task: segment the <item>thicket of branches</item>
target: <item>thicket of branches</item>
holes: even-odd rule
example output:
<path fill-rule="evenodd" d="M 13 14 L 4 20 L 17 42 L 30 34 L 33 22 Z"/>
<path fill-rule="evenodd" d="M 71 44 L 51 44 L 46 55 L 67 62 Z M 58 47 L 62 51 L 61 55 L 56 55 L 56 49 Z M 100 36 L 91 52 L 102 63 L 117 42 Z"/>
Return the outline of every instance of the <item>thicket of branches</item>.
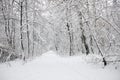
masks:
<path fill-rule="evenodd" d="M 1 36 L 2 36 L 0 41 L 1 45 L 0 44 L 1 55 L 9 53 L 10 57 L 12 54 L 17 55 L 13 57 L 21 57 L 22 59 L 26 59 L 35 56 L 39 55 L 46 51 L 51 50 L 52 50 L 56 51 L 62 55 L 67 55 L 71 56 L 73 55 L 77 55 L 80 53 L 87 54 L 85 55 L 92 54 L 98 54 L 102 56 L 102 59 L 104 63 L 104 65 L 106 65 L 107 57 L 110 56 L 118 56 L 120 52 L 120 1 L 118 0 L 0 0 L 0 14 Z M 3 46 L 7 44 L 8 45 L 7 51 L 5 52 L 6 48 L 7 47 Z M 5 39 L 6 40 L 2 41 L 4 37 Z"/>

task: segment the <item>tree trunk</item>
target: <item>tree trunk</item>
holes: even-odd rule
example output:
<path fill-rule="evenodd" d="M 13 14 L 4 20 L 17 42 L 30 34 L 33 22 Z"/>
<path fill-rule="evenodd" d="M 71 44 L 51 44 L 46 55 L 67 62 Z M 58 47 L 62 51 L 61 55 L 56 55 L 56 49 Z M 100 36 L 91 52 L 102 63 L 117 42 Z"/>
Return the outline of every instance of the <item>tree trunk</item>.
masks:
<path fill-rule="evenodd" d="M 23 2 L 20 2 L 20 31 L 21 43 L 22 55 L 22 59 L 26 59 L 25 58 L 24 54 L 25 56 L 24 51 L 23 36 Z"/>
<path fill-rule="evenodd" d="M 90 54 L 89 53 L 89 47 L 86 40 L 87 39 L 84 32 L 85 32 L 83 28 L 82 18 L 82 14 L 83 13 L 79 12 L 79 16 L 78 14 L 80 20 L 80 24 L 81 34 L 81 39 L 83 46 L 82 46 L 85 50 L 86 55 Z"/>
<path fill-rule="evenodd" d="M 72 33 L 71 32 L 69 23 L 67 23 L 67 25 L 68 33 L 69 37 L 70 49 L 69 55 L 72 56 L 73 54 L 73 46 Z"/>
<path fill-rule="evenodd" d="M 25 4 L 26 16 L 26 22 L 27 34 L 27 41 L 28 39 L 27 44 L 28 52 L 27 57 L 29 57 L 30 53 L 30 40 L 29 36 L 30 32 L 29 32 L 28 19 L 28 10 L 27 6 L 28 8 L 28 4 L 27 0 L 25 0 Z"/>

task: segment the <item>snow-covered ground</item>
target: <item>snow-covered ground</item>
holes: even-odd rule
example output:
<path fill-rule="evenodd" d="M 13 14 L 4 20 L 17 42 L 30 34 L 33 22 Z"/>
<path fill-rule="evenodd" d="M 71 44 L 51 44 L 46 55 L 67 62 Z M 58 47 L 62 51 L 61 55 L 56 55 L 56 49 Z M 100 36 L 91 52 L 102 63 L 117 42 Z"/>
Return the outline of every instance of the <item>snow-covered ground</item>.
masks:
<path fill-rule="evenodd" d="M 89 63 L 89 65 L 85 60 L 85 56 L 81 56 L 65 57 L 61 57 L 55 54 L 54 52 L 50 51 L 41 56 L 36 58 L 33 60 L 26 62 L 28 63 L 24 63 L 21 61 L 16 61 L 10 62 L 8 66 L 8 63 L 2 64 L 0 64 L 0 80 L 120 80 L 120 71 L 119 69 L 115 69 L 112 67 L 108 65 L 108 66 L 104 68 L 103 69 L 101 64 L 94 64 L 94 65 Z M 10 64 L 12 66 L 9 66 Z"/>

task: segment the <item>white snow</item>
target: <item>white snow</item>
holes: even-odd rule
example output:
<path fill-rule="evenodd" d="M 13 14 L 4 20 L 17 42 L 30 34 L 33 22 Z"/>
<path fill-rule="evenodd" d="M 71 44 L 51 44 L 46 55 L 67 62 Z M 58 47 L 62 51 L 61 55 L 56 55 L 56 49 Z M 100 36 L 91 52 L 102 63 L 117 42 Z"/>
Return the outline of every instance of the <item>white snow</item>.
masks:
<path fill-rule="evenodd" d="M 41 56 L 36 58 L 35 59 L 24 64 L 20 64 L 24 62 L 20 61 L 14 61 L 9 63 L 12 66 L 8 66 L 8 63 L 5 64 L 0 64 L 0 80 L 120 80 L 120 71 L 110 67 L 110 66 L 103 69 L 101 66 L 94 66 L 96 65 L 86 63 L 85 59 L 83 58 L 86 56 L 82 56 L 64 57 L 57 56 L 55 52 L 51 51 L 49 51 Z"/>

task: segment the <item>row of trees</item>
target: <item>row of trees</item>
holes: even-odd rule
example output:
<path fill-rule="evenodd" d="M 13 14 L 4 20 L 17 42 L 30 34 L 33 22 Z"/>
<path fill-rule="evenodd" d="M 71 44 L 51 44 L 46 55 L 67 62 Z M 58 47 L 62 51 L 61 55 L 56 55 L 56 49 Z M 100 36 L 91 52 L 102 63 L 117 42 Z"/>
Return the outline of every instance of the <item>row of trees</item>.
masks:
<path fill-rule="evenodd" d="M 54 50 L 62 54 L 63 55 L 71 55 L 69 56 L 75 55 L 81 52 L 86 54 L 87 55 L 91 53 L 100 54 L 102 57 L 105 65 L 105 57 L 111 54 L 112 55 L 116 55 L 119 53 L 120 49 L 120 18 L 120 1 L 118 0 L 0 0 L 0 16 L 1 20 L 0 24 L 2 24 L 4 31 L 5 32 L 7 41 L 10 47 L 15 50 L 15 53 L 21 55 L 23 59 L 38 55 L 48 50 Z"/>

